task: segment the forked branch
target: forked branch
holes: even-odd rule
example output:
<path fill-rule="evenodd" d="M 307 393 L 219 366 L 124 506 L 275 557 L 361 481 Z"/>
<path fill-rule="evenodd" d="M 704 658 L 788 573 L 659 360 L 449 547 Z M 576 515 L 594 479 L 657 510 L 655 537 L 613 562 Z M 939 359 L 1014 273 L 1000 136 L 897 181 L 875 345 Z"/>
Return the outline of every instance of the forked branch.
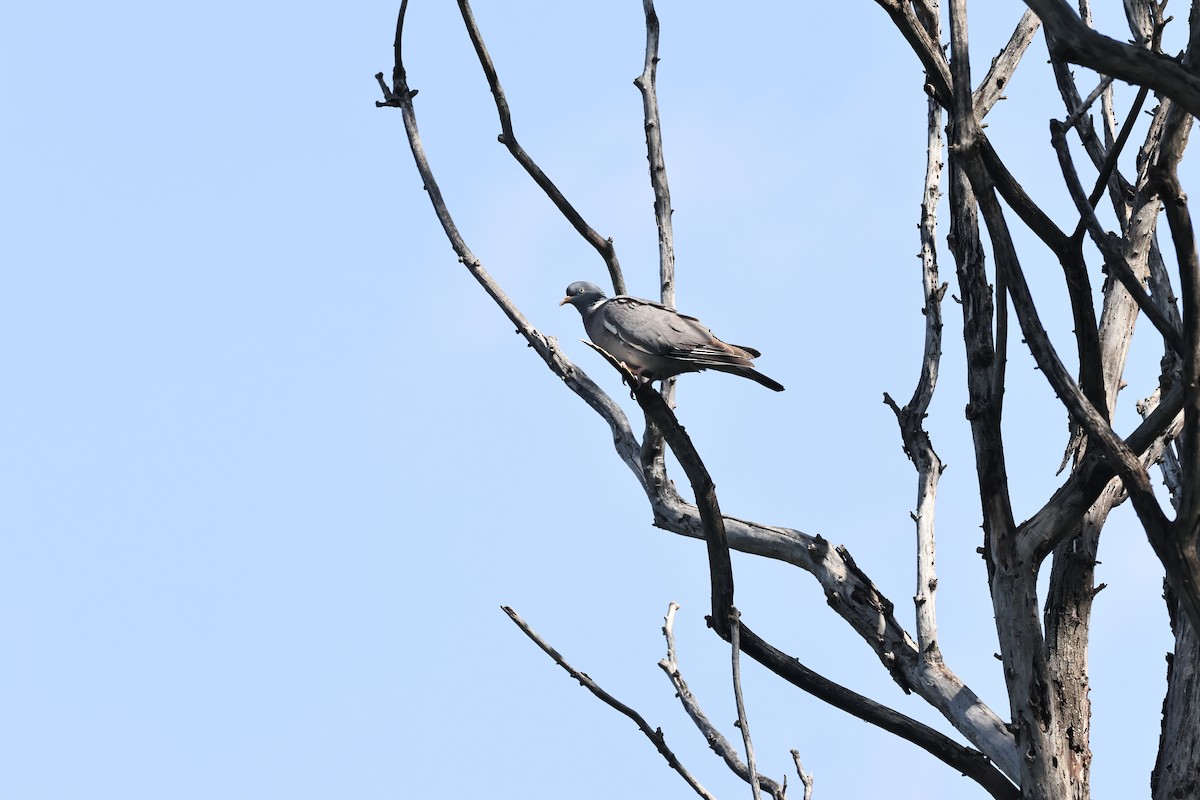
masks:
<path fill-rule="evenodd" d="M 747 625 L 740 624 L 739 637 L 742 651 L 779 676 L 828 703 L 911 742 L 973 779 L 995 797 L 1014 800 L 1020 792 L 991 761 L 977 751 L 964 747 L 938 731 L 824 678 L 754 633 Z M 713 614 L 709 623 L 724 640 L 731 641 L 732 633 L 729 618 L 721 619 L 719 609 L 729 615 L 733 606 L 733 579 L 724 521 L 720 514 L 710 476 L 691 440 L 660 395 L 647 383 L 634 389 L 634 397 L 645 412 L 663 432 L 666 442 L 684 470 L 696 494 L 699 512 L 708 545 Z"/>
<path fill-rule="evenodd" d="M 1179 102 L 1191 115 L 1200 115 L 1200 77 L 1173 59 L 1138 46 L 1120 42 L 1089 28 L 1066 0 L 1026 0 L 1026 4 L 1041 18 L 1051 51 L 1056 57 L 1139 86 L 1148 86 Z"/>
<path fill-rule="evenodd" d="M 658 239 L 659 263 L 659 295 L 661 303 L 673 309 L 675 305 L 675 261 L 671 198 L 667 174 L 661 122 L 657 94 L 657 67 L 659 60 L 660 23 L 652 0 L 643 0 L 646 34 L 643 72 L 633 81 L 642 96 L 645 134 L 650 181 L 654 197 L 654 209 Z M 668 491 L 670 485 L 667 475 L 662 435 L 648 419 L 642 446 L 642 464 L 648 483 L 661 491 Z M 675 406 L 676 379 L 671 378 L 662 382 L 662 393 L 668 405 Z"/>
<path fill-rule="evenodd" d="M 468 33 L 495 100 L 502 131 L 498 138 L 499 142 L 504 145 L 582 237 L 597 250 L 607 264 L 615 294 L 626 294 L 626 287 L 612 238 L 604 238 L 592 228 L 558 188 L 517 141 L 513 128 L 510 110 L 496 70 L 470 6 L 468 0 L 459 0 L 458 5 Z"/>
<path fill-rule="evenodd" d="M 667 656 L 659 662 L 659 666 L 668 677 L 684 709 L 714 752 L 723 759 L 732 772 L 749 784 L 752 778 L 752 769 L 739 755 L 735 747 L 715 726 L 701 708 L 697 699 L 692 693 L 682 675 L 675 646 L 674 623 L 679 606 L 672 601 L 664 621 L 663 633 L 666 640 Z M 761 775 L 757 775 L 757 781 L 761 790 L 777 800 L 783 800 L 786 782 L 780 783 Z"/>
<path fill-rule="evenodd" d="M 699 796 L 708 800 L 717 800 L 714 796 L 699 783 L 683 765 L 668 746 L 661 728 L 652 728 L 640 713 L 617 699 L 601 687 L 587 674 L 576 669 L 565 660 L 562 655 L 539 635 L 510 607 L 502 605 L 502 609 L 519 628 L 541 649 L 569 674 L 601 701 L 618 711 L 633 721 L 644 735 L 652 742 L 671 768 L 677 772 Z"/>
<path fill-rule="evenodd" d="M 918 638 L 922 660 L 941 661 L 941 654 L 937 642 L 936 597 L 937 582 L 936 567 L 935 515 L 937 486 L 944 467 L 923 424 L 936 388 L 941 356 L 942 326 L 942 303 L 947 287 L 939 278 L 936 243 L 937 233 L 937 207 L 941 194 L 943 148 L 941 108 L 931 96 L 927 101 L 927 151 L 919 227 L 921 247 L 920 252 L 925 324 L 925 335 L 920 374 L 911 399 L 902 409 L 886 392 L 883 398 L 896 415 L 905 452 L 912 461 L 918 472 L 917 505 L 913 516 L 917 533 L 917 588 L 914 596 Z M 925 24 L 934 38 L 940 37 L 940 23 L 934 15 Z M 1015 35 L 1005 52 L 1019 44 L 1021 38 Z M 1004 83 L 1008 78 L 993 76 L 990 81 Z M 992 72 L 1005 72 L 994 60 Z M 1016 61 L 1011 56 L 1005 63 Z"/>

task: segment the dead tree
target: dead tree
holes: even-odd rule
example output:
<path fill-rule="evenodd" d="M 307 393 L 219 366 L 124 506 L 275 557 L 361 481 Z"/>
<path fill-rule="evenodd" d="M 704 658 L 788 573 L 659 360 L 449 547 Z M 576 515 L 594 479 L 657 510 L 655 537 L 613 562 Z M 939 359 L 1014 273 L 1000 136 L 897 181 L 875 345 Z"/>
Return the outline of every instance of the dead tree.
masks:
<path fill-rule="evenodd" d="M 672 380 L 659 389 L 631 380 L 631 392 L 645 416 L 640 435 L 617 403 L 515 307 L 457 229 L 423 149 L 402 56 L 406 0 L 399 9 L 391 83 L 378 74 L 384 106 L 399 108 L 420 176 L 444 231 L 461 262 L 553 373 L 608 424 L 617 453 L 640 484 L 660 529 L 705 541 L 708 554 L 712 629 L 730 644 L 744 756 L 712 727 L 681 678 L 672 639 L 673 606 L 667 617 L 668 656 L 662 663 L 689 714 L 733 770 L 759 793 L 782 798 L 787 783 L 758 775 L 737 678 L 740 657 L 751 657 L 788 683 L 916 745 L 1000 798 L 1079 799 L 1090 797 L 1088 646 L 1098 540 L 1111 510 L 1128 499 L 1163 568 L 1175 650 L 1170 662 L 1157 764 L 1150 780 L 1153 800 L 1200 797 L 1200 449 L 1200 260 L 1179 166 L 1200 101 L 1200 3 L 1191 6 L 1185 47 L 1177 57 L 1164 52 L 1165 1 L 1125 0 L 1128 32 L 1093 30 L 1088 0 L 1030 0 L 1009 41 L 982 78 L 970 75 L 967 0 L 875 0 L 913 51 L 914 81 L 924 72 L 929 140 L 920 227 L 925 347 L 916 389 L 904 404 L 885 395 L 917 473 L 915 631 L 911 631 L 845 548 L 798 530 L 723 516 L 710 475 L 675 413 Z M 974 450 L 983 529 L 980 551 L 986 562 L 1009 708 L 989 709 L 942 657 L 937 635 L 934 518 L 941 463 L 923 423 L 937 383 L 943 340 L 943 304 L 949 286 L 939 277 L 937 207 L 943 192 L 949 196 L 949 251 L 953 257 L 969 397 L 965 415 Z M 794 565 L 817 580 L 833 610 L 866 641 L 895 682 L 933 706 L 970 746 L 817 674 L 755 633 L 735 607 L 730 549 Z M 1076 213 L 1073 227 L 1058 226 L 1025 188 L 985 129 L 984 120 L 1000 98 L 1040 27 L 1049 49 L 1049 69 L 1063 100 L 1062 118 L 1051 121 L 1051 142 Z M 1062 482 L 1047 488 L 1044 506 L 1024 522 L 1015 519 L 1009 490 L 1002 425 L 1008 356 L 1014 341 L 1026 345 L 1070 420 Z M 651 0 L 644 0 L 646 39 L 644 69 L 635 82 L 642 95 L 659 249 L 661 302 L 673 305 L 675 276 L 671 205 L 656 93 L 659 23 Z M 467 0 L 457 3 L 499 113 L 500 141 L 605 263 L 616 295 L 626 289 L 615 247 L 586 221 L 516 138 L 504 90 Z M 1028 264 L 1058 265 L 1069 299 L 1078 372 L 1067 369 L 1046 332 L 1025 275 Z M 1142 424 L 1122 432 L 1112 426 L 1137 317 L 1146 317 L 1139 333 L 1162 343 L 1159 386 L 1137 387 Z M 697 793 L 709 796 L 644 719 L 573 668 L 509 609 L 520 627 L 602 699 L 630 716 Z M 692 502 L 674 491 L 663 454 L 671 450 L 695 493 Z M 1018 227 L 1033 235 L 1041 249 L 1020 254 L 1013 238 Z M 1119 109 L 1113 82 L 1136 88 L 1132 103 Z M 1156 497 L 1150 471 L 1160 469 L 1170 497 Z M 1092 85 L 1077 84 L 1073 64 L 1097 75 Z M 1042 597 L 1037 579 L 1049 570 L 1049 589 Z M 806 797 L 813 788 L 795 755 Z"/>

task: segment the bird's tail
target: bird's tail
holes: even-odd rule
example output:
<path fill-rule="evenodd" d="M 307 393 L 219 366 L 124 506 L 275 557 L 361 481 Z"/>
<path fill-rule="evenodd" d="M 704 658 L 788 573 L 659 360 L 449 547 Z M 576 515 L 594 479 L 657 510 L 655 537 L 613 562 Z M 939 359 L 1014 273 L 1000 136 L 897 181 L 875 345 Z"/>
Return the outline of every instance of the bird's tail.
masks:
<path fill-rule="evenodd" d="M 784 391 L 785 387 L 781 384 L 769 377 L 749 366 L 737 365 L 710 365 L 710 368 L 722 371 L 750 379 L 774 391 L 779 392 Z"/>

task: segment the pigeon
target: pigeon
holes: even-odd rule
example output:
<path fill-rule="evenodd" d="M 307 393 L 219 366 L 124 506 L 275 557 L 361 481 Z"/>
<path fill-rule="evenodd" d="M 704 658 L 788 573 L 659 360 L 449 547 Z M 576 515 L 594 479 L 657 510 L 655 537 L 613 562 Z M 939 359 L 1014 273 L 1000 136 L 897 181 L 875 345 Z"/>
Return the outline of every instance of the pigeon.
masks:
<path fill-rule="evenodd" d="M 580 312 L 586 332 L 593 343 L 624 364 L 634 376 L 647 382 L 669 378 L 683 373 L 714 369 L 747 378 L 777 392 L 785 390 L 782 385 L 754 369 L 752 358 L 760 357 L 760 352 L 753 348 L 729 344 L 720 340 L 696 318 L 684 315 L 659 303 L 624 295 L 608 299 L 601 288 L 590 282 L 578 281 L 569 285 L 560 305 L 571 304 Z"/>

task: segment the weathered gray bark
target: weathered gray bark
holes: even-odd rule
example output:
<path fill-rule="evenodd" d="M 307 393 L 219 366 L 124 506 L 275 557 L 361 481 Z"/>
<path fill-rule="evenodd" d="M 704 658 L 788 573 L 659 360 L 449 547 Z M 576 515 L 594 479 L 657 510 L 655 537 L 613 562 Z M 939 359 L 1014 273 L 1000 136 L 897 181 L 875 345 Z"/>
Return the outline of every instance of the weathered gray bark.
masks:
<path fill-rule="evenodd" d="M 1167 603 L 1172 607 L 1172 624 L 1175 635 L 1175 651 L 1168 656 L 1168 690 L 1164 700 L 1163 723 L 1159 752 L 1151 779 L 1152 800 L 1186 800 L 1200 796 L 1200 703 L 1196 697 L 1200 687 L 1200 638 L 1186 616 L 1180 613 L 1177 603 L 1168 591 Z"/>

